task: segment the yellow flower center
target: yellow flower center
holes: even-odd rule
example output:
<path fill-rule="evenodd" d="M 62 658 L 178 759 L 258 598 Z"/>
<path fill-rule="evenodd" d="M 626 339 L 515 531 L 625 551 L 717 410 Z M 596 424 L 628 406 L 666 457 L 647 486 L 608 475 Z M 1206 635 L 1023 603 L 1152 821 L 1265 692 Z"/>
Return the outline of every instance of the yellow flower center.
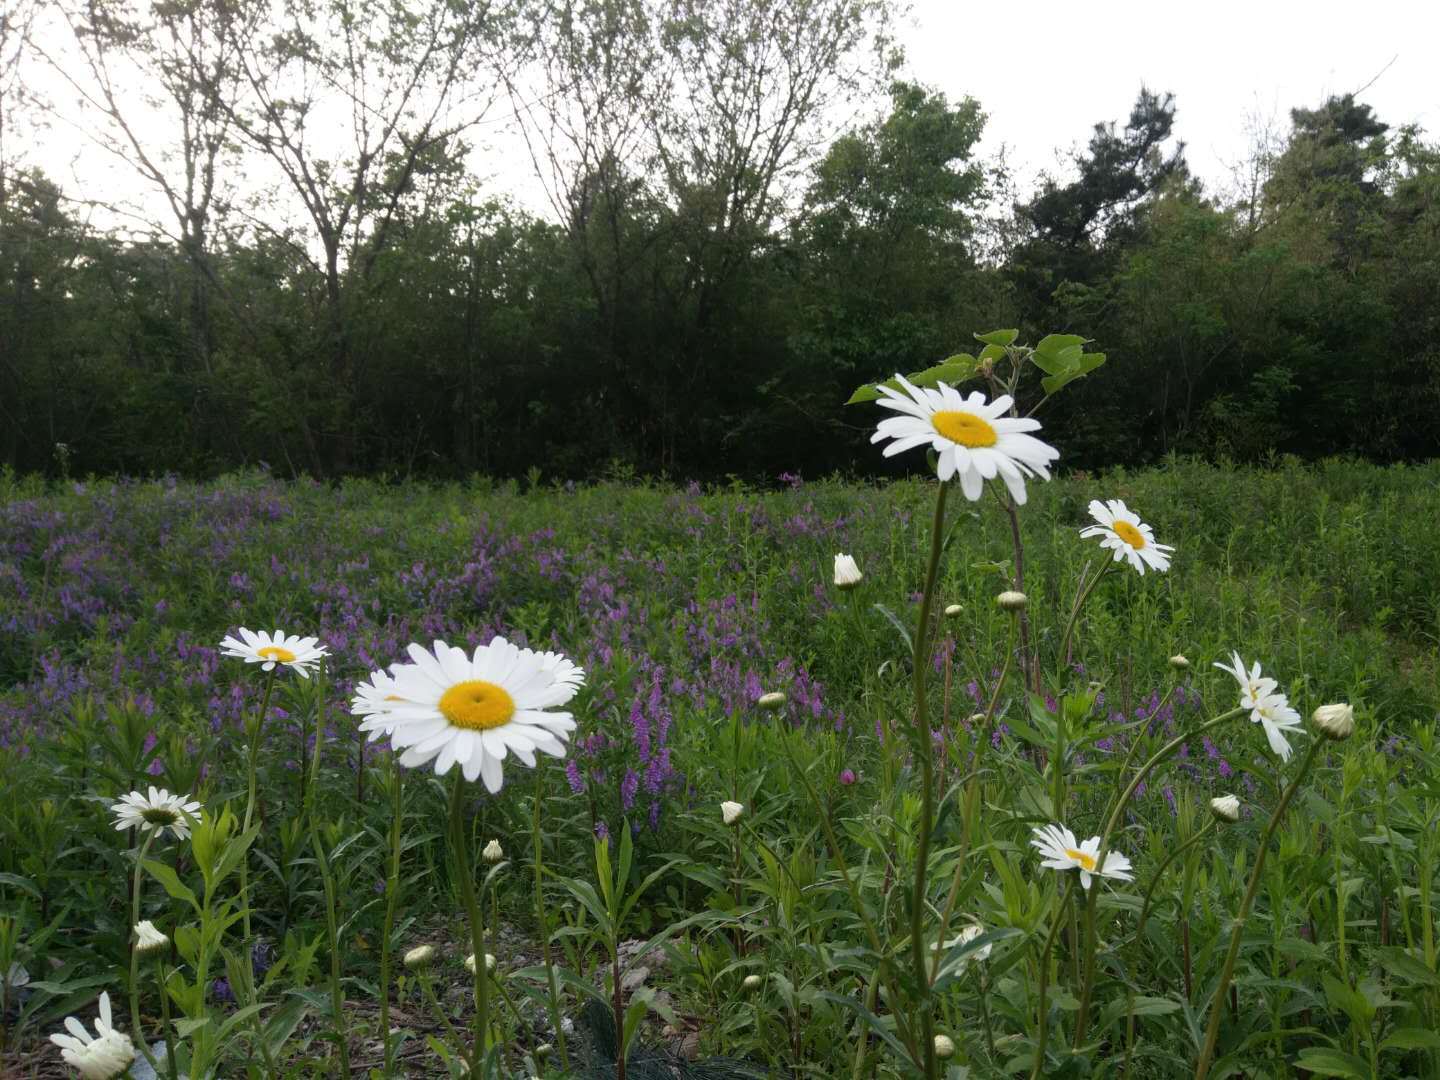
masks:
<path fill-rule="evenodd" d="M 1083 851 L 1075 849 L 1065 849 L 1065 854 L 1069 857 L 1077 862 L 1081 868 L 1088 872 L 1094 870 L 1096 866 L 1096 861 L 1093 856 Z"/>
<path fill-rule="evenodd" d="M 1124 521 L 1118 520 L 1110 527 L 1123 541 L 1136 550 L 1143 549 L 1146 545 L 1145 538 L 1136 526 Z"/>
<path fill-rule="evenodd" d="M 515 704 L 509 693 L 501 686 L 483 680 L 471 680 L 455 684 L 443 694 L 438 704 L 439 710 L 452 725 L 472 730 L 486 730 L 501 726 L 509 722 L 515 712 Z"/>
<path fill-rule="evenodd" d="M 939 410 L 932 414 L 931 421 L 936 432 L 953 442 L 968 447 L 988 447 L 997 444 L 998 438 L 996 430 L 987 420 L 971 413 L 951 410 Z"/>
<path fill-rule="evenodd" d="M 272 645 L 258 649 L 258 656 L 283 663 L 290 663 L 296 661 L 296 654 L 288 649 L 278 646 Z"/>

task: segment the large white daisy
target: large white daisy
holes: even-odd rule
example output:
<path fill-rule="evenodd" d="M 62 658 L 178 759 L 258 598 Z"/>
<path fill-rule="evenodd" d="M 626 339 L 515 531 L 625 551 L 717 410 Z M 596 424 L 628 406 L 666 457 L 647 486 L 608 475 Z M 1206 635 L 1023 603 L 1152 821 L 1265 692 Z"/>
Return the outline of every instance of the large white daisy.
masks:
<path fill-rule="evenodd" d="M 357 695 L 357 702 L 370 711 L 359 729 L 387 733 L 402 765 L 416 767 L 434 761 L 436 773 L 442 775 L 458 764 L 467 780 L 481 779 L 492 794 L 499 791 L 503 782 L 501 763 L 509 752 L 533 768 L 537 749 L 558 758 L 565 755 L 565 741 L 577 725 L 570 712 L 549 711 L 570 701 L 584 681 L 584 670 L 558 653 L 538 653 L 498 637 L 471 654 L 438 640 L 430 651 L 414 643 L 407 648 L 413 663 L 393 666 L 390 676 Z"/>
<path fill-rule="evenodd" d="M 1084 528 L 1079 532 L 1082 538 L 1097 536 L 1102 537 L 1101 548 L 1114 550 L 1114 562 L 1126 558 L 1137 572 L 1143 575 L 1147 566 L 1161 572 L 1168 570 L 1170 565 L 1169 554 L 1174 551 L 1173 546 L 1156 543 L 1152 529 L 1127 508 L 1123 500 L 1110 500 L 1105 503 L 1093 499 L 1089 504 L 1089 512 L 1098 524 Z"/>
<path fill-rule="evenodd" d="M 1259 702 L 1274 693 L 1278 685 L 1275 679 L 1261 676 L 1261 664 L 1257 661 L 1248 670 L 1238 651 L 1232 651 L 1231 664 L 1215 662 L 1213 666 L 1232 675 L 1236 679 L 1241 691 L 1241 707 L 1253 711 Z"/>
<path fill-rule="evenodd" d="M 112 1080 L 125 1072 L 135 1060 L 136 1052 L 129 1036 L 113 1028 L 110 1000 L 106 992 L 99 996 L 99 1016 L 95 1022 L 96 1036 L 92 1037 L 80 1021 L 74 1016 L 67 1017 L 63 1023 L 70 1034 L 52 1034 L 49 1039 L 60 1048 L 64 1061 L 79 1072 L 83 1080 Z"/>
<path fill-rule="evenodd" d="M 1303 729 L 1299 713 L 1291 707 L 1285 694 L 1275 693 L 1261 698 L 1252 708 L 1251 721 L 1261 724 L 1273 752 L 1284 761 L 1288 761 L 1293 753 L 1285 734 L 1303 734 Z"/>
<path fill-rule="evenodd" d="M 1079 869 L 1082 888 L 1089 889 L 1093 875 L 1128 881 L 1133 880 L 1130 862 L 1126 856 L 1114 851 L 1107 851 L 1103 866 L 1097 869 L 1100 839 L 1098 835 L 1080 843 L 1071 830 L 1058 823 L 1032 829 L 1035 837 L 1030 843 L 1045 857 L 1041 866 L 1062 870 Z"/>
<path fill-rule="evenodd" d="M 984 394 L 975 390 L 967 398 L 946 384 L 934 389 L 918 388 L 900 375 L 895 376 L 904 393 L 882 384 L 877 388 L 882 396 L 876 404 L 903 414 L 880 421 L 871 443 L 894 439 L 883 452 L 886 457 L 927 444 L 938 453 L 937 477 L 944 482 L 958 475 L 963 492 L 972 502 L 981 496 L 984 481 L 1000 476 L 1018 504 L 1026 502 L 1025 476 L 1049 479 L 1048 466 L 1060 455 L 1057 450 L 1026 433 L 1042 427 L 1038 419 L 1006 417 L 1014 401 L 1006 394 L 987 404 Z"/>
<path fill-rule="evenodd" d="M 118 832 L 134 827 L 158 832 L 157 838 L 163 838 L 164 830 L 168 827 L 177 839 L 184 839 L 188 836 L 191 823 L 199 818 L 203 805 L 197 801 L 187 801 L 189 796 L 169 793 L 167 789 L 157 789 L 151 785 L 146 793 L 133 791 L 123 796 L 111 806 L 111 812 L 117 815 L 115 827 Z"/>
<path fill-rule="evenodd" d="M 318 664 L 328 653 L 326 646 L 318 645 L 318 637 L 288 636 L 277 629 L 273 635 L 265 631 L 255 632 L 241 626 L 238 638 L 229 635 L 220 642 L 223 655 L 243 659 L 248 663 L 260 663 L 265 671 L 272 671 L 277 664 L 291 668 L 303 677 L 308 678 L 310 668 Z"/>

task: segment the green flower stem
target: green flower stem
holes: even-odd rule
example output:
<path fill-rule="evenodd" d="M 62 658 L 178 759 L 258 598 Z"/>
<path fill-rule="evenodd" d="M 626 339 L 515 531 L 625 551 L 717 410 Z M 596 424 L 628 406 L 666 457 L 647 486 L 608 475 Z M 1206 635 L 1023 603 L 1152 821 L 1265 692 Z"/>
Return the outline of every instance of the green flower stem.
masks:
<path fill-rule="evenodd" d="M 484 1062 L 488 1035 L 488 982 L 485 959 L 484 938 L 485 932 L 476 896 L 462 811 L 463 778 L 460 770 L 456 768 L 451 794 L 450 825 L 453 867 L 469 923 L 475 964 L 474 988 L 475 1010 L 472 1039 L 473 1045 L 469 1061 L 471 1077 L 483 1077 L 482 1066 Z"/>
<path fill-rule="evenodd" d="M 1084 587 L 1071 611 L 1065 630 L 1062 636 L 1059 650 L 1057 654 L 1057 671 L 1063 672 L 1064 667 L 1069 661 L 1071 640 L 1080 615 L 1091 594 L 1099 583 L 1114 567 L 1114 562 L 1102 562 L 1098 570 Z"/>
<path fill-rule="evenodd" d="M 1057 905 L 1049 932 L 1041 954 L 1038 981 L 1039 1008 L 1038 1015 L 1038 1031 L 1034 1063 L 1030 1080 L 1037 1080 L 1041 1075 L 1045 1060 L 1045 1054 L 1048 1032 L 1048 988 L 1050 957 L 1054 943 L 1064 922 L 1064 915 L 1078 878 L 1078 872 L 1067 872 L 1068 880 L 1063 895 L 1057 897 Z"/>
<path fill-rule="evenodd" d="M 534 855 L 534 894 L 537 922 L 541 940 L 542 958 L 547 973 L 548 1001 L 551 1022 L 559 1052 L 562 1071 L 569 1073 L 569 1063 L 565 1035 L 561 1023 L 559 990 L 552 958 L 549 925 L 543 897 L 543 838 L 541 822 L 544 777 L 538 762 L 535 771 L 536 786 L 533 809 L 532 832 Z"/>
<path fill-rule="evenodd" d="M 938 488 L 931 534 L 931 547 L 914 643 L 913 666 L 915 698 L 915 752 L 921 763 L 922 805 L 917 842 L 915 876 L 910 916 L 911 950 L 921 1013 L 922 1061 L 925 1080 L 936 1080 L 937 1070 L 934 1043 L 934 1022 L 923 935 L 923 920 L 926 908 L 928 862 L 935 810 L 933 749 L 929 724 L 926 679 L 929 663 L 930 621 L 943 538 L 943 524 L 949 482 L 941 482 Z"/>
<path fill-rule="evenodd" d="M 932 986 L 938 976 L 944 945 L 963 881 L 963 874 L 973 829 L 973 820 L 978 808 L 977 799 L 978 789 L 976 785 L 977 774 L 972 773 L 965 784 L 964 795 L 964 821 L 966 826 L 962 835 L 951 885 L 939 924 L 936 945 L 932 961 L 929 982 Z"/>
<path fill-rule="evenodd" d="M 168 989 L 168 980 L 165 973 L 163 955 L 156 960 L 157 981 L 160 988 L 162 1024 L 162 1032 L 166 1049 L 167 1080 L 179 1080 L 179 1073 L 175 1055 L 175 1037 L 172 1028 Z"/>
<path fill-rule="evenodd" d="M 1199 831 L 1169 852 L 1159 865 L 1146 889 L 1142 902 L 1142 906 L 1133 940 L 1138 950 L 1143 942 L 1143 933 L 1155 891 L 1171 863 L 1208 835 L 1215 823 L 1212 817 Z M 1121 1076 L 1128 1075 L 1130 1061 L 1134 1046 L 1134 992 L 1131 988 L 1127 993 L 1126 1038 L 1126 1050 Z"/>
<path fill-rule="evenodd" d="M 392 817 L 390 835 L 390 862 L 386 885 L 386 904 L 382 934 L 380 968 L 381 989 L 380 1004 L 380 1034 L 384 1045 L 385 1075 L 390 1076 L 394 1070 L 394 1047 L 390 1029 L 390 1014 L 392 939 L 394 919 L 398 898 L 402 849 L 403 811 L 402 773 L 398 761 L 398 753 L 392 750 L 390 757 L 390 777 L 392 800 Z"/>
<path fill-rule="evenodd" d="M 796 757 L 789 740 L 791 733 L 783 733 L 780 740 L 795 775 L 799 778 L 814 806 L 826 837 L 827 844 L 845 882 L 853 907 L 865 930 L 877 959 L 876 982 L 882 981 L 888 974 L 889 958 L 881 940 L 877 929 L 866 910 L 836 834 L 827 809 L 821 802 L 805 770 Z M 899 1013 L 896 1012 L 897 1032 L 914 1058 L 920 1053 L 913 1043 Z"/>
<path fill-rule="evenodd" d="M 422 994 L 435 1011 L 451 1043 L 457 1046 L 461 1044 L 461 1039 L 452 1022 L 435 995 L 431 980 L 428 972 L 420 972 L 417 977 L 422 989 Z"/>
<path fill-rule="evenodd" d="M 858 1037 L 851 1080 L 864 1080 L 866 1074 L 864 1068 L 866 1061 L 869 1042 L 865 1020 L 857 1020 Z M 866 1008 L 873 1015 L 878 1006 L 880 983 L 878 976 L 872 979 L 866 993 Z"/>
<path fill-rule="evenodd" d="M 1108 853 L 1111 836 L 1135 791 L 1153 769 L 1181 745 L 1215 727 L 1243 714 L 1246 710 L 1240 706 L 1208 721 L 1196 729 L 1177 736 L 1166 743 L 1138 770 L 1113 807 L 1102 832 L 1096 858 L 1096 874 L 1103 870 Z M 1087 945 L 1073 1045 L 1076 1049 L 1080 1047 L 1087 1032 L 1098 950 L 1095 933 L 1095 918 L 1099 889 L 1092 885 L 1087 898 L 1085 910 L 1086 938 Z"/>
<path fill-rule="evenodd" d="M 240 835 L 248 833 L 252 823 L 257 797 L 257 761 L 264 720 L 268 710 L 279 668 L 277 664 L 268 674 L 259 711 L 251 728 L 247 775 L 247 804 Z M 241 893 L 244 943 L 247 955 L 246 963 L 251 964 L 254 958 L 250 956 L 251 936 L 251 911 L 248 884 L 248 867 L 249 855 L 247 850 L 246 857 L 240 861 L 240 887 Z"/>
<path fill-rule="evenodd" d="M 143 863 L 159 830 L 143 827 L 145 837 L 137 856 L 133 873 L 130 966 L 130 999 L 132 1028 L 135 1039 L 145 1059 L 154 1070 L 159 1068 L 151 1053 L 141 1025 L 139 1002 L 139 964 L 140 954 L 134 936 L 134 929 L 140 920 L 140 909 Z"/>
<path fill-rule="evenodd" d="M 1243 930 L 1256 894 L 1271 840 L 1280 820 L 1300 785 L 1307 775 L 1325 740 L 1317 736 L 1313 738 L 1311 746 L 1290 784 L 1283 793 L 1262 835 L 1246 891 L 1234 921 L 1231 938 L 1220 977 L 1211 1005 L 1205 1042 L 1195 1070 L 1195 1080 L 1205 1080 L 1215 1051 L 1225 995 L 1233 975 Z"/>
<path fill-rule="evenodd" d="M 321 875 L 326 905 L 326 921 L 328 944 L 330 955 L 330 989 L 336 1042 L 339 1053 L 342 1077 L 350 1075 L 347 1029 L 343 1008 L 344 1002 L 341 981 L 341 957 L 339 945 L 336 888 L 328 854 L 322 840 L 316 807 L 320 766 L 324 736 L 324 691 L 317 681 L 316 696 L 315 745 L 310 761 L 311 773 L 306 798 L 312 846 Z"/>

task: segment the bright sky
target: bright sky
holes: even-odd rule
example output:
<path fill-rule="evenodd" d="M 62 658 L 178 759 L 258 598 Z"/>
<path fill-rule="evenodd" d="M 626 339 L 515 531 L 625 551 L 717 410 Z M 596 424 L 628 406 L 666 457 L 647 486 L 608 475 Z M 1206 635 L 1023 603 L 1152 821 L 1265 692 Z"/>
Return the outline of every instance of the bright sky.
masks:
<path fill-rule="evenodd" d="M 1141 84 L 1177 95 L 1177 135 L 1187 143 L 1190 166 L 1211 191 L 1224 190 L 1231 181 L 1230 167 L 1247 157 L 1256 124 L 1283 136 L 1291 106 L 1316 106 L 1329 94 L 1356 91 L 1393 127 L 1416 121 L 1440 139 L 1440 77 L 1434 63 L 1434 45 L 1440 38 L 1440 4 L 1421 0 L 1371 0 L 1362 6 L 1323 0 L 1302 4 L 1263 0 L 1214 0 L 1206 5 L 1106 0 L 1084 4 L 1039 0 L 998 3 L 964 3 L 959 0 L 913 0 L 912 14 L 902 32 L 910 76 L 942 90 L 954 100 L 971 94 L 989 116 L 981 155 L 1004 149 L 1018 189 L 1029 190 L 1041 170 L 1063 170 L 1068 150 L 1084 146 L 1094 122 L 1125 119 Z M 71 195 L 127 193 L 159 221 L 168 217 L 132 171 L 89 143 L 79 128 L 56 124 L 25 155 L 59 179 Z M 523 145 L 491 124 L 496 144 L 474 162 L 482 174 L 489 172 L 488 193 L 507 188 L 526 208 L 545 213 L 543 196 L 531 177 Z M 39 82 L 62 106 L 76 96 L 48 72 Z M 41 40 L 51 53 L 64 52 L 66 32 L 57 26 Z"/>
<path fill-rule="evenodd" d="M 1277 135 L 1288 131 L 1290 107 L 1319 105 L 1329 95 L 1355 91 L 1375 81 L 1359 96 L 1393 127 L 1416 121 L 1440 139 L 1440 72 L 1433 55 L 1440 38 L 1440 4 L 1430 0 L 1397 0 L 1281 2 L 1277 0 L 1211 0 L 1207 3 L 1023 0 L 1007 3 L 966 3 L 961 0 L 913 0 L 913 25 L 903 37 L 913 75 L 955 97 L 973 95 L 989 117 L 982 149 L 990 153 L 1004 143 L 1021 187 L 1029 187 L 1038 170 L 1056 167 L 1056 151 L 1084 145 L 1095 122 L 1112 119 L 1123 122 L 1141 84 L 1177 95 L 1176 133 L 1186 144 L 1191 169 L 1213 190 L 1229 181 L 1229 167 L 1248 156 L 1250 118 L 1272 121 Z"/>

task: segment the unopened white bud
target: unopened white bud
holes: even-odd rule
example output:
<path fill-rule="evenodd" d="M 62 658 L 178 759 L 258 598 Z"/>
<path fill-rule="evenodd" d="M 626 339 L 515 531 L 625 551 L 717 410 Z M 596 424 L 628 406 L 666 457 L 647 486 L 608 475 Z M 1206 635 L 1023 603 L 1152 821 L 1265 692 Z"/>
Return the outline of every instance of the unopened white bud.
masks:
<path fill-rule="evenodd" d="M 963 606 L 959 603 L 947 605 L 944 610 L 944 615 L 948 618 L 956 618 L 963 614 Z"/>
<path fill-rule="evenodd" d="M 936 1058 L 943 1060 L 948 1060 L 955 1054 L 956 1048 L 954 1041 L 949 1037 L 943 1034 L 937 1034 L 934 1038 L 934 1050 Z"/>
<path fill-rule="evenodd" d="M 157 929 L 150 920 L 143 920 L 134 926 L 135 952 L 141 956 L 153 956 L 168 949 L 170 943 L 168 937 Z"/>
<path fill-rule="evenodd" d="M 742 804 L 732 801 L 725 801 L 720 804 L 723 822 L 728 826 L 733 825 L 743 816 L 745 808 Z"/>
<path fill-rule="evenodd" d="M 504 859 L 504 855 L 502 847 L 496 839 L 490 840 L 482 851 L 482 857 L 484 861 L 492 865 L 498 863 Z"/>
<path fill-rule="evenodd" d="M 762 976 L 756 974 L 752 974 L 745 977 L 742 983 L 742 989 L 747 993 L 752 993 L 757 992 L 761 988 L 763 981 Z"/>
<path fill-rule="evenodd" d="M 1191 665 L 1187 658 L 1182 654 L 1177 654 L 1169 658 L 1169 663 L 1172 668 L 1177 671 L 1185 671 L 1189 669 Z"/>
<path fill-rule="evenodd" d="M 403 958 L 403 964 L 407 969 L 415 971 L 425 970 L 433 965 L 436 955 L 436 949 L 431 945 L 421 945 L 406 952 Z"/>
<path fill-rule="evenodd" d="M 836 554 L 834 561 L 834 584 L 840 589 L 850 589 L 858 586 L 863 579 L 863 575 L 853 557 L 848 554 Z"/>
<path fill-rule="evenodd" d="M 998 605 L 1002 609 L 1013 613 L 1017 613 L 1025 609 L 1028 603 L 1028 598 L 1023 592 L 1009 590 L 999 593 L 996 599 Z"/>
<path fill-rule="evenodd" d="M 762 709 L 769 711 L 776 711 L 782 708 L 787 702 L 787 697 L 783 692 L 773 691 L 762 694 L 757 701 L 758 706 Z"/>
<path fill-rule="evenodd" d="M 496 957 L 492 954 L 485 954 L 485 963 L 487 972 L 493 975 L 496 970 L 497 966 Z M 475 955 L 472 953 L 466 957 L 465 964 L 466 968 L 471 974 L 475 974 Z"/>
<path fill-rule="evenodd" d="M 1344 703 L 1319 706 L 1312 714 L 1312 725 L 1325 736 L 1333 740 L 1345 740 L 1354 732 L 1354 713 L 1351 705 Z"/>
<path fill-rule="evenodd" d="M 1240 801 L 1234 794 L 1228 794 L 1211 799 L 1209 804 L 1212 815 L 1218 820 L 1224 823 L 1233 823 L 1238 821 L 1240 817 Z"/>

